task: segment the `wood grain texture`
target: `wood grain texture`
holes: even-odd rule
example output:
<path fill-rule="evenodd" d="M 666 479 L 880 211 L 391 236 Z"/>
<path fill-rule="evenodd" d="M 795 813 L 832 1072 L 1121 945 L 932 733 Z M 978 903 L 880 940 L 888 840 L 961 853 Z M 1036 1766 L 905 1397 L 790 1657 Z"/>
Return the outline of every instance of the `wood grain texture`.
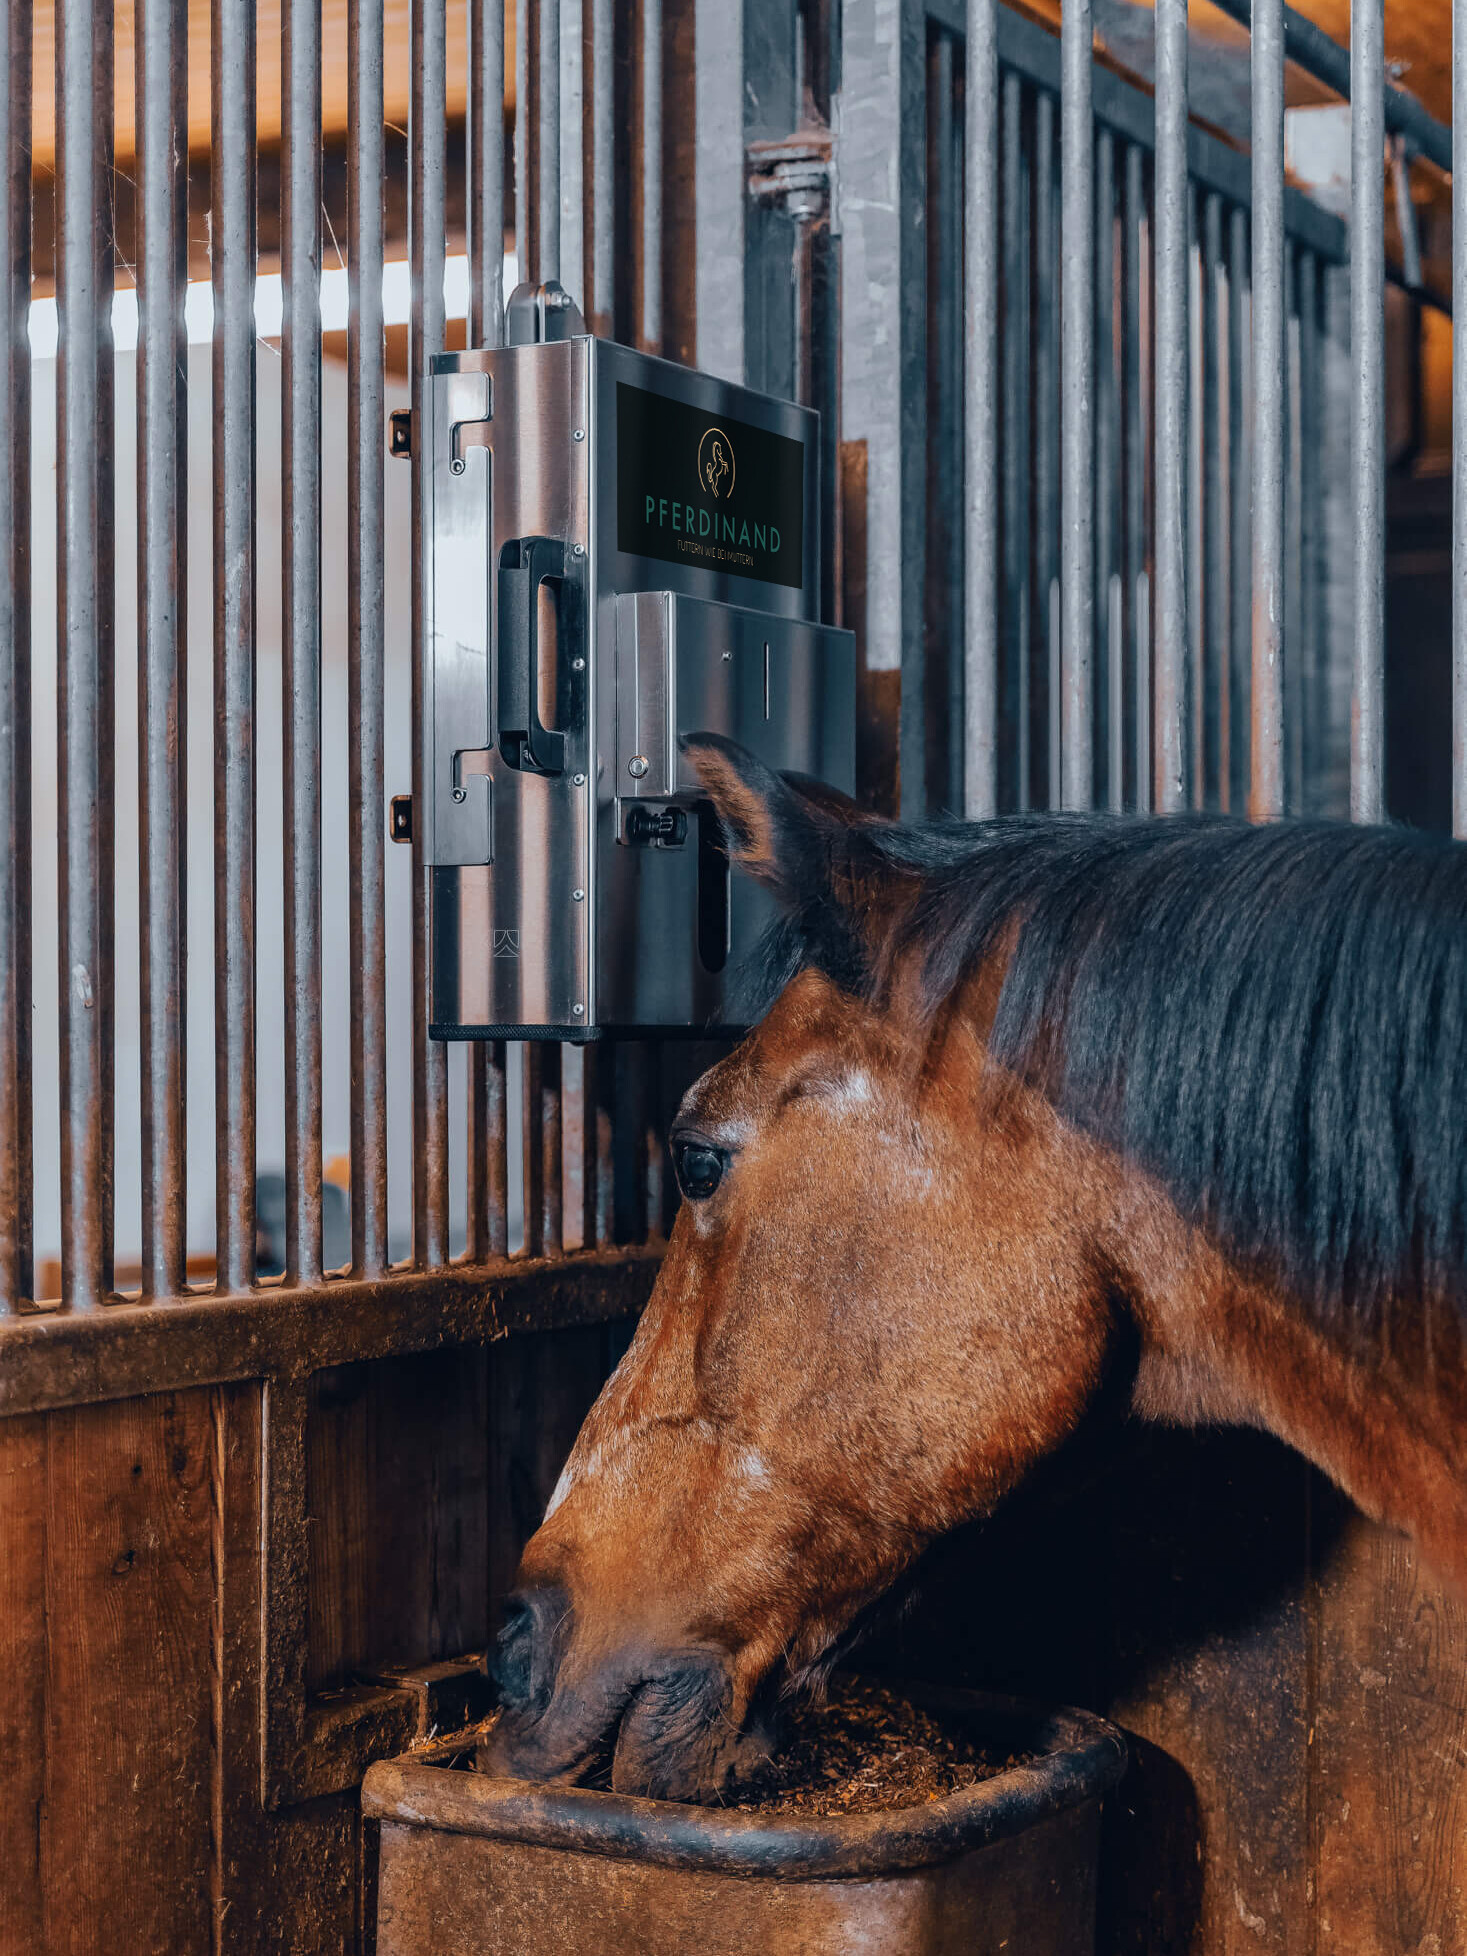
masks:
<path fill-rule="evenodd" d="M 214 1627 L 211 1394 L 202 1390 L 52 1414 L 47 1421 L 46 1693 L 40 1858 L 46 1956 L 74 1951 L 188 1953 L 208 1948 L 211 1930 Z"/>
<path fill-rule="evenodd" d="M 487 1430 L 489 1355 L 481 1349 L 433 1353 L 329 1369 L 314 1376 L 309 1391 L 306 1480 L 309 1523 L 309 1636 L 305 1683 L 311 1691 L 343 1686 L 388 1664 L 421 1664 L 483 1647 L 487 1632 L 487 1539 L 490 1502 L 484 1437 Z"/>
<path fill-rule="evenodd" d="M 11 1956 L 40 1947 L 44 1920 L 40 1842 L 43 1817 L 45 1710 L 45 1664 L 47 1493 L 45 1415 L 0 1422 L 0 1956 Z"/>
<path fill-rule="evenodd" d="M 1313 1737 L 1315 1837 L 1312 1869 L 1317 1891 L 1317 1950 L 1333 1956 L 1463 1956 L 1467 1951 L 1467 1609 L 1430 1579 L 1407 1541 L 1349 1516 L 1336 1551 L 1320 1572 L 1317 1600 L 1317 1701 Z M 1333 1508 L 1339 1498 L 1321 1490 L 1321 1504 Z"/>

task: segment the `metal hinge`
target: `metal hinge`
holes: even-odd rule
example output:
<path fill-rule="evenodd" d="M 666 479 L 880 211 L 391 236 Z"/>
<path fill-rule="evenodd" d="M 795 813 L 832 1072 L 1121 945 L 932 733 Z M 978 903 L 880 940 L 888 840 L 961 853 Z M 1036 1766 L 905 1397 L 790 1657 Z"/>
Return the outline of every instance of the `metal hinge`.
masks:
<path fill-rule="evenodd" d="M 751 143 L 745 152 L 749 173 L 747 186 L 750 196 L 757 202 L 782 205 L 786 214 L 798 223 L 810 223 L 828 211 L 832 193 L 834 141 L 831 129 L 809 125 L 796 130 L 788 138 Z"/>

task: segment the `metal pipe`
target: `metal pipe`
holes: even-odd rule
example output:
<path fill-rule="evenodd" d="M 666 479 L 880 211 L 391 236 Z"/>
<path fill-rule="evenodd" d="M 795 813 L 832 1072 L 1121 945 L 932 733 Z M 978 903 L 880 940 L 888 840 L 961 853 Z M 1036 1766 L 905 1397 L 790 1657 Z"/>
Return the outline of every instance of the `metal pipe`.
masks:
<path fill-rule="evenodd" d="M 1353 821 L 1372 822 L 1383 820 L 1385 565 L 1385 342 L 1384 283 L 1384 0 L 1354 0 L 1351 10 L 1351 346 L 1355 371 L 1351 423 L 1352 497 L 1355 514 L 1353 611 L 1354 631 L 1350 802 Z"/>
<path fill-rule="evenodd" d="M 1467 838 L 1467 197 L 1453 198 L 1452 213 L 1453 424 L 1452 445 L 1453 501 L 1452 589 L 1453 677 L 1453 833 Z M 1453 181 L 1467 184 L 1467 0 L 1454 0 L 1452 40 L 1452 143 Z"/>
<path fill-rule="evenodd" d="M 469 198 L 469 346 L 496 346 L 503 340 L 503 240 L 505 224 L 505 191 L 503 161 L 504 72 L 504 0 L 470 0 Z M 506 1254 L 508 1198 L 505 1053 L 504 1042 L 476 1042 L 470 1046 L 468 1075 L 467 1174 L 468 1257 L 472 1262 Z"/>
<path fill-rule="evenodd" d="M 1232 581 L 1229 662 L 1229 758 L 1226 807 L 1229 812 L 1246 808 L 1250 773 L 1249 715 L 1251 640 L 1251 396 L 1249 310 L 1249 245 L 1247 212 L 1235 205 L 1230 215 L 1228 280 L 1229 292 L 1228 349 L 1231 508 L 1229 554 Z"/>
<path fill-rule="evenodd" d="M 558 89 L 559 93 L 558 208 L 560 277 L 578 303 L 585 291 L 585 232 L 584 129 L 583 0 L 560 0 Z"/>
<path fill-rule="evenodd" d="M 1113 741 L 1114 662 L 1119 642 L 1113 630 L 1113 587 L 1116 571 L 1117 516 L 1116 503 L 1118 447 L 1115 324 L 1115 135 L 1103 125 L 1097 131 L 1094 229 L 1096 262 L 1094 338 L 1096 366 L 1095 499 L 1095 613 L 1098 674 L 1093 696 L 1105 706 L 1094 745 L 1106 760 L 1104 801 L 1107 806 L 1116 807 Z"/>
<path fill-rule="evenodd" d="M 505 223 L 504 140 L 504 0 L 469 0 L 469 163 L 468 242 L 469 266 L 468 345 L 475 347 L 499 345 L 504 337 L 503 246 Z"/>
<path fill-rule="evenodd" d="M 186 942 L 187 348 L 182 299 L 187 280 L 187 0 L 140 0 L 136 11 L 135 78 L 138 322 L 137 363 L 138 676 L 142 1295 L 149 1300 L 180 1295 L 186 1280 L 186 1007 L 184 959 Z"/>
<path fill-rule="evenodd" d="M 1094 489 L 1094 138 L 1092 104 L 1093 0 L 1068 0 L 1061 21 L 1061 342 L 1061 741 L 1062 805 L 1068 809 L 1088 809 L 1093 802 Z"/>
<path fill-rule="evenodd" d="M 1315 785 L 1323 758 L 1318 741 L 1321 619 L 1322 447 L 1320 388 L 1319 265 L 1313 251 L 1300 251 L 1298 263 L 1298 394 L 1299 596 L 1298 694 L 1301 708 L 1298 738 L 1302 757 L 1297 779 L 1310 800 L 1299 812 L 1314 812 Z"/>
<path fill-rule="evenodd" d="M 965 81 L 964 200 L 964 416 L 963 813 L 971 821 L 996 814 L 998 804 L 999 526 L 998 274 L 1000 173 L 996 0 L 968 0 Z"/>
<path fill-rule="evenodd" d="M 1283 681 L 1285 545 L 1284 526 L 1284 449 L 1286 408 L 1284 162 L 1284 44 L 1281 0 L 1255 0 L 1251 43 L 1252 181 L 1252 726 L 1249 813 L 1253 820 L 1273 819 L 1284 813 Z"/>
<path fill-rule="evenodd" d="M 518 281 L 523 283 L 538 277 L 538 259 L 533 235 L 535 227 L 534 202 L 531 192 L 531 135 L 532 123 L 530 42 L 531 38 L 532 0 L 515 0 L 515 104 L 513 137 L 514 147 L 514 231 Z"/>
<path fill-rule="evenodd" d="M 591 285 L 585 315 L 595 333 L 611 335 L 614 307 L 615 202 L 614 195 L 614 79 L 613 0 L 592 0 L 592 226 Z"/>
<path fill-rule="evenodd" d="M 1035 107 L 1035 411 L 1035 489 L 1034 613 L 1042 635 L 1045 712 L 1043 730 L 1046 752 L 1046 801 L 1051 808 L 1060 807 L 1059 724 L 1059 636 L 1056 626 L 1059 541 L 1059 425 L 1058 294 L 1059 251 L 1055 159 L 1055 99 L 1048 89 L 1039 89 Z"/>
<path fill-rule="evenodd" d="M 321 819 L 320 471 L 321 45 L 320 0 L 286 0 L 282 23 L 281 259 L 283 290 L 282 351 L 282 609 L 285 1125 L 285 1282 L 308 1284 L 320 1278 L 322 1251 Z"/>
<path fill-rule="evenodd" d="M 1282 11 L 1286 57 L 1346 100 L 1352 98 L 1353 72 L 1349 53 L 1312 21 L 1287 6 Z M 1416 151 L 1445 173 L 1454 174 L 1452 131 L 1434 118 L 1409 93 L 1391 86 L 1383 90 L 1384 127 L 1405 136 Z M 1253 0 L 1215 0 L 1215 4 L 1234 20 L 1248 28 L 1254 15 Z"/>
<path fill-rule="evenodd" d="M 536 0 L 536 40 L 537 78 L 535 131 L 538 249 L 538 276 L 541 281 L 561 278 L 560 225 L 560 0 Z"/>
<path fill-rule="evenodd" d="M 1228 446 L 1224 364 L 1227 328 L 1222 199 L 1210 192 L 1203 200 L 1201 269 L 1202 311 L 1201 519 L 1202 523 L 1201 590 L 1204 627 L 1200 637 L 1198 686 L 1200 757 L 1195 799 L 1199 807 L 1224 806 L 1229 723 L 1230 579 L 1228 565 L 1231 457 Z"/>
<path fill-rule="evenodd" d="M 1031 328 L 1029 174 L 1024 138 L 1024 82 L 1011 70 L 1002 80 L 1004 334 L 1002 344 L 1003 377 L 1002 494 L 1004 581 L 1002 608 L 1008 684 L 1012 688 L 1015 759 L 1014 798 L 1021 811 L 1032 806 L 1032 769 L 1030 545 L 1030 334 Z"/>
<path fill-rule="evenodd" d="M 1148 281 L 1143 263 L 1143 241 L 1146 225 L 1143 150 L 1134 142 L 1127 144 L 1124 163 L 1123 362 L 1125 504 L 1124 572 L 1130 695 L 1139 700 L 1141 687 L 1150 688 L 1149 662 L 1140 658 L 1146 626 L 1142 617 L 1147 557 L 1146 512 L 1148 437 L 1147 400 L 1143 354 L 1143 290 Z M 1149 805 L 1149 756 L 1137 745 L 1132 764 L 1133 802 L 1139 810 Z"/>
<path fill-rule="evenodd" d="M 357 0 L 348 15 L 348 272 L 349 276 L 347 478 L 348 589 L 349 959 L 351 1106 L 350 1121 L 352 1257 L 356 1277 L 380 1276 L 388 1261 L 384 751 L 385 585 L 384 494 L 385 352 L 382 293 L 384 234 L 383 0 Z"/>
<path fill-rule="evenodd" d="M 646 351 L 660 353 L 662 349 L 662 143 L 663 94 L 662 57 L 662 0 L 642 0 L 641 95 L 640 330 L 637 343 Z"/>
<path fill-rule="evenodd" d="M 429 736 L 424 707 L 426 563 L 422 545 L 429 360 L 444 347 L 445 329 L 443 281 L 446 227 L 445 0 L 413 0 L 411 15 L 412 70 L 409 120 L 410 182 L 409 208 L 412 302 L 409 332 L 409 364 L 414 430 L 411 497 L 412 563 L 412 790 L 415 807 L 425 807 Z M 414 1256 L 419 1268 L 436 1268 L 448 1259 L 448 1175 L 447 1064 L 444 1044 L 429 1037 L 431 870 L 422 859 L 422 824 L 417 824 L 413 841 L 413 1186 Z"/>
<path fill-rule="evenodd" d="M 56 11 L 57 249 L 57 677 L 62 1299 L 70 1308 L 93 1308 L 109 1297 L 112 1280 L 112 1025 L 114 708 L 113 689 L 113 354 L 112 350 L 113 220 L 111 197 L 112 59 L 110 18 L 88 0 L 62 0 Z"/>
<path fill-rule="evenodd" d="M 3 372 L 0 376 L 0 817 L 8 841 L 0 854 L 0 1316 L 18 1309 L 33 1292 L 31 1020 L 31 674 L 30 547 L 31 396 L 28 330 L 30 305 L 32 168 L 31 147 L 32 16 L 29 5 L 12 5 L 6 13 L 4 85 L 0 89 L 0 153 L 6 178 L 0 201 L 0 263 L 5 275 Z"/>
<path fill-rule="evenodd" d="M 1188 805 L 1187 755 L 1189 618 L 1187 477 L 1190 430 L 1188 213 L 1190 198 L 1187 159 L 1188 93 L 1187 0 L 1157 0 L 1156 24 L 1155 288 L 1156 330 L 1155 520 L 1156 620 L 1154 655 L 1154 805 L 1158 813 L 1176 813 Z"/>
<path fill-rule="evenodd" d="M 215 966 L 216 1261 L 218 1289 L 237 1292 L 251 1285 L 255 1267 L 255 777 L 254 722 L 256 682 L 255 441 L 255 0 L 213 0 L 211 27 L 213 386 Z"/>

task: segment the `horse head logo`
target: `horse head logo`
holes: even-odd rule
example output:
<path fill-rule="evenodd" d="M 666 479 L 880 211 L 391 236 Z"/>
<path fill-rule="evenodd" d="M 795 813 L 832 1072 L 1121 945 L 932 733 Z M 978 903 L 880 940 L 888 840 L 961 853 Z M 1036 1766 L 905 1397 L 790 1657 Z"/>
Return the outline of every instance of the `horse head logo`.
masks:
<path fill-rule="evenodd" d="M 733 447 L 727 435 L 720 428 L 710 427 L 701 438 L 698 455 L 698 474 L 702 491 L 715 499 L 726 499 L 731 495 L 734 483 L 736 467 Z"/>

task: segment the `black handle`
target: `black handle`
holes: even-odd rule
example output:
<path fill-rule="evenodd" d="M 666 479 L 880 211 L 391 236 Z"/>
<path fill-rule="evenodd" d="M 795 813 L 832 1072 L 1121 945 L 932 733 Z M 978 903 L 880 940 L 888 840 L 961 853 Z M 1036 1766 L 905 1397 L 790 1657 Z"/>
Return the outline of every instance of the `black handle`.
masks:
<path fill-rule="evenodd" d="M 501 551 L 498 572 L 497 690 L 498 694 L 498 743 L 503 760 L 511 767 L 544 775 L 563 772 L 565 734 L 545 727 L 539 716 L 539 657 L 538 634 L 539 590 L 543 583 L 555 588 L 559 631 L 567 628 L 565 546 L 560 540 L 531 535 L 506 542 Z"/>

